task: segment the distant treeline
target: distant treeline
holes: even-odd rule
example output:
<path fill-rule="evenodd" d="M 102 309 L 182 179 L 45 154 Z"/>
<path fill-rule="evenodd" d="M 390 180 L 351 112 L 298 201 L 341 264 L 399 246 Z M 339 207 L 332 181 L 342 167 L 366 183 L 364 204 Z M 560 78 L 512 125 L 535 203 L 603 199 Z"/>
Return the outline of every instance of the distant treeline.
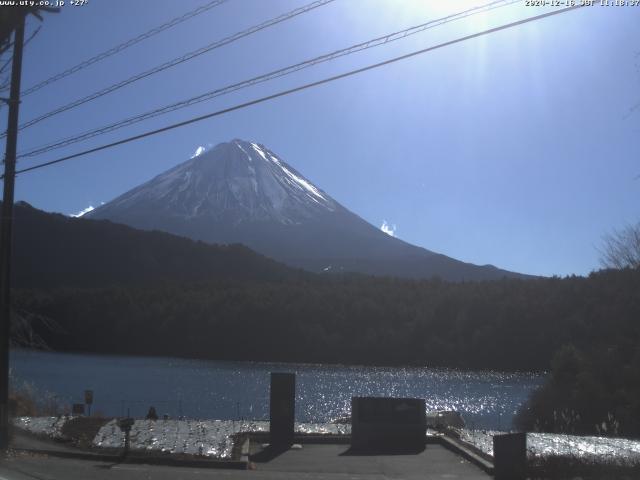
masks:
<path fill-rule="evenodd" d="M 585 352 L 614 349 L 627 359 L 637 351 L 640 338 L 640 271 L 626 270 L 593 273 L 588 278 L 580 277 L 465 283 L 449 283 L 436 280 L 420 281 L 358 276 L 303 276 L 295 280 L 269 281 L 216 281 L 197 283 L 165 283 L 152 286 L 116 286 L 92 289 L 66 288 L 16 291 L 15 302 L 20 311 L 30 312 L 55 321 L 60 326 L 53 330 L 33 324 L 37 333 L 55 350 L 164 355 L 218 359 L 445 366 L 474 369 L 549 370 L 553 354 L 568 343 Z"/>

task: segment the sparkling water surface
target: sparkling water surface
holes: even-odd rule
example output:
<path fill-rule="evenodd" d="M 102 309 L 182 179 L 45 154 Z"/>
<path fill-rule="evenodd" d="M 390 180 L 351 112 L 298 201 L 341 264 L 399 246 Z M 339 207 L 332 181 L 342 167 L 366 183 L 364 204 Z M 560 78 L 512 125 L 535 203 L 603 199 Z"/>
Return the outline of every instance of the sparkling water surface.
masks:
<path fill-rule="evenodd" d="M 533 390 L 544 382 L 544 375 L 536 373 L 509 373 L 493 371 L 461 371 L 439 368 L 379 367 L 208 361 L 158 357 L 139 357 L 54 353 L 15 349 L 11 354 L 12 384 L 18 388 L 30 387 L 59 405 L 83 402 L 85 389 L 94 390 L 92 411 L 107 416 L 131 415 L 135 417 L 144 417 L 150 406 L 154 406 L 159 415 L 200 419 L 234 419 L 265 420 L 269 418 L 269 372 L 296 372 L 296 420 L 301 423 L 326 422 L 349 414 L 351 396 L 388 396 L 425 398 L 428 410 L 456 410 L 462 413 L 469 428 L 509 430 L 515 412 Z"/>
<path fill-rule="evenodd" d="M 545 433 L 527 433 L 527 443 L 528 457 L 533 460 L 556 456 L 572 458 L 580 458 L 588 461 L 621 465 L 640 462 L 640 441 L 631 439 L 590 436 L 582 436 Z M 493 455 L 493 436 L 504 432 L 481 430 L 471 430 L 465 429 L 460 431 L 460 439 L 473 445 L 489 455 Z"/>

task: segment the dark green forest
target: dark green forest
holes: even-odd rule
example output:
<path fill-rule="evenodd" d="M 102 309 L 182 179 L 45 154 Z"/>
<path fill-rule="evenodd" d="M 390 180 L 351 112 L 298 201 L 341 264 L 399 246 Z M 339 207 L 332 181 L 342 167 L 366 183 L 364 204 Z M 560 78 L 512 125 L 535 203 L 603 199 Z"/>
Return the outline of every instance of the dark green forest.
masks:
<path fill-rule="evenodd" d="M 65 288 L 16 291 L 16 308 L 56 321 L 59 327 L 51 330 L 35 329 L 54 349 L 226 359 L 384 364 L 434 365 L 476 369 L 549 370 L 554 353 L 568 343 L 585 352 L 613 347 L 628 356 L 637 349 L 640 331 L 640 273 L 636 270 L 597 272 L 587 278 L 579 277 L 452 284 L 436 280 L 419 281 L 357 276 L 308 277 L 290 281 L 223 281 L 157 284 L 153 286 L 113 286 L 101 288 Z"/>

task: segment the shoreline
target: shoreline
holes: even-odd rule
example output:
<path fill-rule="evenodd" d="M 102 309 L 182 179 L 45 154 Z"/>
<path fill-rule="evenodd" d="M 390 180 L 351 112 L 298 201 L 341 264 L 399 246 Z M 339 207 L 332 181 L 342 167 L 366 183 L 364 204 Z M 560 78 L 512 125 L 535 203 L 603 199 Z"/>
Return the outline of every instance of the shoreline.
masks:
<path fill-rule="evenodd" d="M 131 432 L 131 454 L 140 458 L 158 457 L 187 460 L 233 462 L 240 461 L 246 450 L 245 440 L 253 437 L 261 442 L 268 441 L 269 421 L 202 420 L 146 420 L 136 419 Z M 535 468 L 545 468 L 551 465 L 574 465 L 618 468 L 625 467 L 637 468 L 640 463 L 640 441 L 620 438 L 538 433 L 527 433 L 529 463 Z M 103 424 L 90 442 L 80 446 L 74 445 L 74 439 L 64 435 L 64 427 L 67 422 L 95 420 L 91 417 L 18 417 L 12 422 L 15 427 L 26 434 L 61 446 L 59 452 L 101 455 L 121 455 L 124 445 L 124 435 L 120 429 L 115 418 L 105 418 Z M 473 453 L 488 463 L 492 461 L 492 436 L 505 432 L 463 429 L 427 430 L 426 442 L 437 440 Z M 317 423 L 295 423 L 296 441 L 318 443 L 350 443 L 350 424 Z M 79 437 L 76 432 L 76 444 Z"/>
<path fill-rule="evenodd" d="M 317 368 L 356 369 L 362 368 L 399 369 L 417 370 L 426 369 L 438 372 L 479 373 L 495 373 L 521 375 L 544 376 L 549 375 L 549 370 L 520 370 L 452 367 L 437 365 L 433 366 L 412 364 L 372 364 L 328 363 L 291 361 L 287 362 L 281 361 L 256 360 L 221 359 L 194 357 L 166 356 L 141 354 L 102 352 L 95 352 L 79 350 L 49 350 L 20 347 L 10 349 L 10 355 L 14 351 L 54 354 L 73 355 L 89 357 L 113 357 L 143 359 L 190 361 L 212 362 L 224 364 L 242 364 L 264 366 L 287 366 L 298 365 L 308 368 Z"/>

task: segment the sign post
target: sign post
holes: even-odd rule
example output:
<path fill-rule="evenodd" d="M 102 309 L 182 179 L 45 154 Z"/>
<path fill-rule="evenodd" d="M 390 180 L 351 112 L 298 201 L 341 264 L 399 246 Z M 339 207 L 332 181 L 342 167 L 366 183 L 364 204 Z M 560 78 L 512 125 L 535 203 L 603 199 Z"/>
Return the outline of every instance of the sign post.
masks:
<path fill-rule="evenodd" d="M 135 422 L 133 418 L 128 417 L 119 420 L 119 426 L 125 435 L 125 440 L 123 454 L 123 458 L 126 458 L 129 452 L 130 446 L 130 432 Z"/>
<path fill-rule="evenodd" d="M 88 415 L 90 418 L 91 414 L 91 406 L 93 402 L 93 390 L 85 390 L 84 395 L 85 402 L 83 402 L 87 405 L 88 409 Z"/>

